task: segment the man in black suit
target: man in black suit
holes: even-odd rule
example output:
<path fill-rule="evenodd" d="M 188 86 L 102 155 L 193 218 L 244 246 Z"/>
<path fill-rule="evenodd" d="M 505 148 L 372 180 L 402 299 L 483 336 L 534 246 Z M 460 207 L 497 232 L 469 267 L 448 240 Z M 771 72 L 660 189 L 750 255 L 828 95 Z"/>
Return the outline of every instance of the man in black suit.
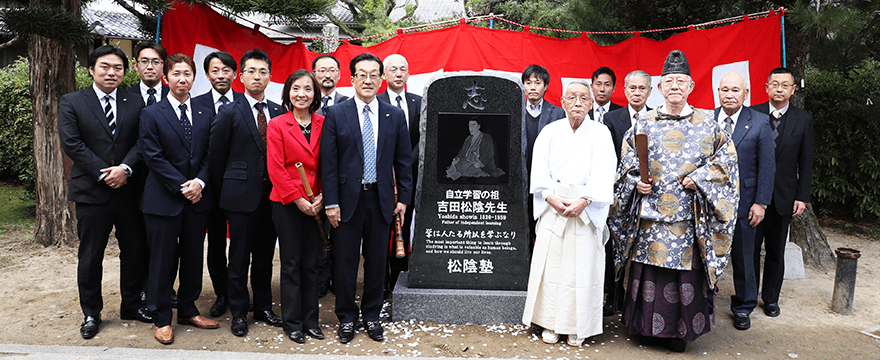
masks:
<path fill-rule="evenodd" d="M 418 146 L 420 135 L 419 125 L 422 100 L 421 96 L 405 91 L 405 86 L 410 74 L 407 59 L 400 54 L 393 54 L 386 57 L 383 62 L 385 72 L 384 77 L 387 83 L 387 91 L 379 94 L 376 98 L 397 107 L 404 111 L 406 118 L 412 150 L 412 177 L 414 185 L 418 178 Z M 400 258 L 392 255 L 388 257 L 388 271 L 386 278 L 384 297 L 388 298 L 394 288 L 400 273 L 408 269 L 410 242 L 410 225 L 402 228 L 402 236 L 407 256 Z M 413 206 L 408 206 L 404 218 L 404 224 L 411 224 L 414 208 Z M 412 197 L 405 203 L 414 204 L 415 191 L 412 191 Z M 395 249 L 393 245 L 390 250 L 395 254 Z"/>
<path fill-rule="evenodd" d="M 214 203 L 208 214 L 207 230 L 208 234 L 207 265 L 215 294 L 216 299 L 209 312 L 211 317 L 219 317 L 225 313 L 228 305 L 227 286 L 227 232 L 226 219 L 221 208 Z M 216 115 L 220 107 L 243 97 L 242 93 L 236 93 L 231 89 L 231 85 L 237 75 L 237 65 L 235 60 L 229 53 L 217 51 L 208 55 L 204 61 L 204 67 L 205 73 L 212 86 L 212 90 L 192 99 L 194 105 L 210 109 L 211 120 Z"/>
<path fill-rule="evenodd" d="M 778 316 L 780 312 L 778 301 L 784 274 L 784 253 L 791 217 L 801 215 L 810 199 L 813 157 L 815 148 L 812 116 L 789 103 L 790 98 L 796 90 L 797 84 L 793 74 L 788 68 L 778 68 L 771 71 L 766 88 L 770 101 L 751 107 L 757 111 L 769 115 L 770 125 L 776 144 L 775 152 L 776 168 L 772 199 L 766 210 L 766 216 L 763 222 L 758 225 L 755 240 L 754 262 L 756 277 L 756 282 L 760 282 L 760 250 L 763 241 L 765 247 L 764 277 L 761 291 L 765 315 L 773 317 Z"/>
<path fill-rule="evenodd" d="M 724 130 L 730 133 L 736 147 L 740 181 L 740 199 L 737 216 L 737 222 L 732 243 L 731 256 L 735 294 L 731 296 L 731 310 L 734 315 L 734 328 L 746 331 L 750 326 L 750 314 L 757 304 L 757 284 L 755 276 L 754 257 L 755 227 L 761 223 L 765 216 L 765 209 L 772 198 L 775 167 L 775 144 L 767 115 L 743 106 L 744 101 L 748 96 L 749 90 L 744 77 L 737 73 L 729 73 L 721 78 L 718 89 L 718 93 L 721 106 L 715 109 L 715 118 Z"/>
<path fill-rule="evenodd" d="M 271 291 L 272 263 L 277 235 L 272 220 L 269 196 L 272 186 L 268 176 L 266 158 L 266 132 L 268 120 L 282 114 L 282 107 L 266 99 L 265 90 L 271 79 L 271 61 L 263 50 L 255 49 L 247 52 L 242 57 L 240 78 L 246 89 L 244 96 L 227 105 L 221 107 L 212 124 L 209 146 L 209 168 L 213 186 L 217 186 L 218 202 L 228 219 L 230 240 L 228 272 L 228 289 L 229 306 L 233 319 L 230 329 L 235 336 L 243 336 L 247 334 L 248 291 L 247 287 L 248 269 L 251 268 L 251 287 L 253 291 L 254 318 L 277 327 L 282 325 L 281 318 L 273 312 Z"/>
<path fill-rule="evenodd" d="M 312 65 L 313 71 L 317 79 L 320 83 L 320 87 L 322 106 L 315 112 L 321 115 L 325 115 L 326 109 L 331 106 L 342 102 L 349 98 L 336 92 L 336 88 L 340 75 L 340 66 L 339 62 L 334 56 L 327 54 L 322 54 L 314 59 Z"/>
<path fill-rule="evenodd" d="M 604 123 L 604 116 L 611 111 L 622 108 L 623 107 L 610 101 L 616 87 L 616 77 L 614 71 L 604 65 L 593 72 L 591 79 L 591 88 L 594 99 L 593 107 L 588 114 L 592 119 L 600 123 Z"/>
<path fill-rule="evenodd" d="M 195 75 L 195 65 L 190 57 L 180 52 L 168 57 L 164 69 L 164 77 L 170 88 L 170 96 L 163 98 L 154 106 L 145 107 L 141 112 L 140 135 L 142 154 L 149 173 L 145 184 L 141 205 L 147 227 L 146 234 L 151 249 L 147 292 L 148 306 L 155 316 L 155 338 L 162 344 L 173 343 L 171 291 L 177 272 L 179 255 L 180 273 L 177 320 L 178 324 L 193 325 L 199 328 L 214 329 L 219 326 L 217 322 L 202 317 L 195 305 L 202 288 L 203 249 L 207 217 L 207 211 L 211 209 L 213 200 L 210 192 L 202 192 L 209 178 L 207 155 L 212 112 L 211 108 L 192 102 L 189 94 Z"/>
<path fill-rule="evenodd" d="M 544 100 L 543 98 L 548 88 L 550 79 L 548 70 L 540 65 L 532 64 L 525 69 L 521 76 L 524 91 L 528 102 L 526 106 L 525 120 L 526 132 L 526 143 L 523 156 L 526 162 L 527 173 L 530 173 L 532 164 L 532 155 L 535 142 L 539 133 L 547 124 L 566 117 L 565 110 Z M 533 210 L 533 198 L 529 196 L 528 209 L 530 233 L 534 236 L 537 219 L 532 216 Z M 530 250 L 534 247 L 534 242 L 530 238 L 529 245 Z"/>
<path fill-rule="evenodd" d="M 336 264 L 335 292 L 336 296 L 336 314 L 341 324 L 338 333 L 340 343 L 348 343 L 354 338 L 354 325 L 360 311 L 356 302 L 357 274 L 361 248 L 364 256 L 364 288 L 360 310 L 368 335 L 375 341 L 384 341 L 384 331 L 379 321 L 379 314 L 382 308 L 388 239 L 393 216 L 405 214 L 407 203 L 412 196 L 411 144 L 404 111 L 376 99 L 376 92 L 381 85 L 384 66 L 374 54 L 360 54 L 350 62 L 351 79 L 356 91 L 356 97 L 327 109 L 325 121 L 322 132 L 321 167 L 324 198 L 328 219 L 334 228 L 332 235 Z M 398 202 L 394 203 L 394 189 L 393 172 L 397 176 Z"/>
<path fill-rule="evenodd" d="M 326 108 L 338 104 L 349 98 L 336 92 L 336 88 L 340 75 L 340 65 L 338 60 L 334 56 L 327 54 L 322 54 L 314 59 L 312 64 L 313 72 L 316 78 L 320 83 L 321 106 L 315 113 L 325 115 Z M 332 290 L 334 279 L 334 264 L 332 252 L 326 252 L 320 249 L 321 257 L 318 262 L 319 271 L 318 286 L 318 294 L 319 298 L 325 296 L 328 290 Z"/>
<path fill-rule="evenodd" d="M 646 71 L 636 70 L 629 73 L 625 78 L 625 85 L 624 92 L 629 104 L 625 107 L 611 111 L 604 116 L 604 123 L 608 127 L 612 137 L 612 141 L 618 161 L 620 160 L 620 155 L 624 134 L 635 124 L 637 115 L 643 118 L 650 109 L 645 105 L 651 91 L 651 77 Z M 603 316 L 613 315 L 622 309 L 625 300 L 624 285 L 623 281 L 615 281 L 614 251 L 612 242 L 608 241 L 606 245 L 606 256 L 604 280 L 604 292 L 607 294 L 603 308 Z"/>
<path fill-rule="evenodd" d="M 647 72 L 640 70 L 636 70 L 629 73 L 625 78 L 625 85 L 624 92 L 628 102 L 628 106 L 611 111 L 604 116 L 605 124 L 609 129 L 611 133 L 616 155 L 619 160 L 624 135 L 632 126 L 636 121 L 636 114 L 643 118 L 650 108 L 646 106 L 646 102 L 651 92 L 651 77 Z"/>
<path fill-rule="evenodd" d="M 168 95 L 169 90 L 168 86 L 162 84 L 161 80 L 164 62 L 167 57 L 167 51 L 160 45 L 151 41 L 144 41 L 134 48 L 133 57 L 135 60 L 135 67 L 141 80 L 138 85 L 129 88 L 125 90 L 132 95 L 141 99 L 146 106 L 153 105 Z"/>
<path fill-rule="evenodd" d="M 143 104 L 139 99 L 117 89 L 127 69 L 127 61 L 123 50 L 107 45 L 93 50 L 88 59 L 89 72 L 95 82 L 90 87 L 61 97 L 57 123 L 62 150 L 72 159 L 68 199 L 76 204 L 77 226 L 79 241 L 77 281 L 84 320 L 80 329 L 83 339 L 93 338 L 99 331 L 103 301 L 101 292 L 102 262 L 108 238 L 114 227 L 120 251 L 120 317 L 124 320 L 137 320 L 151 324 L 153 318 L 142 306 L 139 295 L 143 291 L 146 277 L 146 260 L 142 255 L 147 252 L 142 212 L 137 208 L 146 172 L 139 152 L 138 139 L 139 114 Z"/>

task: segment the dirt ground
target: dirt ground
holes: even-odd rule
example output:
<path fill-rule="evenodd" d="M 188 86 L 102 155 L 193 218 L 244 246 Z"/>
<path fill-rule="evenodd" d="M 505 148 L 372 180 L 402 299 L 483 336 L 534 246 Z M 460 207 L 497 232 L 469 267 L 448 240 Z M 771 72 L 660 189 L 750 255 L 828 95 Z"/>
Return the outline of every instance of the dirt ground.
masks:
<path fill-rule="evenodd" d="M 807 269 L 806 279 L 785 281 L 780 301 L 782 315 L 777 318 L 765 317 L 760 307 L 752 314 L 752 329 L 740 332 L 733 328 L 728 304 L 732 289 L 731 270 L 727 271 L 720 282 L 715 326 L 711 332 L 689 345 L 686 354 L 675 354 L 661 348 L 641 346 L 637 340 L 627 335 L 618 316 L 605 317 L 605 333 L 589 340 L 584 347 L 574 348 L 560 344 L 546 345 L 526 326 L 515 324 L 478 325 L 452 325 L 413 321 L 389 321 L 393 300 L 387 303 L 383 313 L 387 339 L 383 343 L 373 342 L 361 329 L 350 344 L 341 344 L 334 335 L 339 324 L 333 313 L 334 296 L 330 294 L 321 300 L 320 321 L 328 340 L 318 341 L 310 339 L 303 346 L 290 341 L 281 329 L 250 321 L 250 335 L 241 338 L 231 335 L 229 313 L 219 318 L 221 329 L 205 330 L 174 324 L 175 342 L 165 347 L 154 340 L 151 324 L 119 320 L 119 270 L 118 247 L 108 247 L 104 263 L 104 320 L 99 335 L 90 340 L 81 339 L 78 329 L 83 316 L 79 308 L 76 281 L 76 249 L 37 247 L 0 234 L 0 300 L 0 343 L 51 345 L 181 349 L 305 354 L 473 357 L 573 359 L 640 358 L 737 358 L 880 359 L 880 337 L 872 337 L 860 332 L 870 329 L 879 336 L 880 316 L 880 286 L 877 279 L 880 274 L 880 238 L 861 235 L 831 227 L 825 230 L 832 248 L 849 247 L 861 250 L 853 313 L 846 316 L 833 313 L 831 307 L 835 267 L 824 270 Z M 197 304 L 206 315 L 215 297 L 205 270 L 203 293 Z M 280 314 L 279 299 L 278 261 L 276 256 L 273 281 L 276 313 Z"/>

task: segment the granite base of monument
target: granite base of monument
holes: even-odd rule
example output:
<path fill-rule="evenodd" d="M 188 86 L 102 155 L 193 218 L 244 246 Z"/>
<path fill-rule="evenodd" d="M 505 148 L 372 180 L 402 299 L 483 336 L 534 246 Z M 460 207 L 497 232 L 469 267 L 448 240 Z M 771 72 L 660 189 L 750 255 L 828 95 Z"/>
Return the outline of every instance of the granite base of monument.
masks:
<path fill-rule="evenodd" d="M 409 273 L 404 271 L 400 276 L 393 292 L 392 321 L 404 321 L 413 320 L 452 324 L 521 324 L 526 298 L 526 291 L 478 290 L 454 289 L 436 289 L 410 288 L 408 283 Z"/>
<path fill-rule="evenodd" d="M 785 266 L 784 273 L 784 279 L 805 279 L 805 272 L 802 249 L 796 244 L 791 242 L 787 242 L 784 254 L 784 262 Z"/>

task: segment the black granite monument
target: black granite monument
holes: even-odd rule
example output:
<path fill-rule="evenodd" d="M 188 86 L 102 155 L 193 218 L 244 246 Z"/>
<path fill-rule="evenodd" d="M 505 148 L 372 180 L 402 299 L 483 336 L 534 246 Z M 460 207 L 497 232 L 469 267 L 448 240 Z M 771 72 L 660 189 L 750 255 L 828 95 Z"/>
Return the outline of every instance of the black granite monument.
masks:
<path fill-rule="evenodd" d="M 408 288 L 439 289 L 526 290 L 529 270 L 528 243 L 531 238 L 526 214 L 528 190 L 523 161 L 523 120 L 524 96 L 519 80 L 506 74 L 490 75 L 479 73 L 455 73 L 440 75 L 427 84 L 421 125 L 423 137 L 420 142 L 420 167 L 417 191 L 413 253 L 408 279 Z"/>

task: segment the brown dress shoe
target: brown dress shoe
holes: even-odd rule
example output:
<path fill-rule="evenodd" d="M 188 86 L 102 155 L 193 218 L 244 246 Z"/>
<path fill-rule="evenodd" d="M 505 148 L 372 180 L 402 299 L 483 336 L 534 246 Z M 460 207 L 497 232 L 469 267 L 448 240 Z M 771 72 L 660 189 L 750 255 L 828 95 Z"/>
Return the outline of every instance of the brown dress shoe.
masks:
<path fill-rule="evenodd" d="M 172 327 L 171 325 L 167 325 L 163 327 L 157 327 L 155 331 L 155 339 L 159 342 L 166 345 L 173 343 L 174 337 Z"/>
<path fill-rule="evenodd" d="M 213 320 L 204 317 L 200 315 L 198 315 L 188 319 L 182 319 L 178 318 L 178 324 L 185 325 L 192 325 L 198 328 L 207 329 L 215 329 L 219 328 L 219 323 Z"/>

